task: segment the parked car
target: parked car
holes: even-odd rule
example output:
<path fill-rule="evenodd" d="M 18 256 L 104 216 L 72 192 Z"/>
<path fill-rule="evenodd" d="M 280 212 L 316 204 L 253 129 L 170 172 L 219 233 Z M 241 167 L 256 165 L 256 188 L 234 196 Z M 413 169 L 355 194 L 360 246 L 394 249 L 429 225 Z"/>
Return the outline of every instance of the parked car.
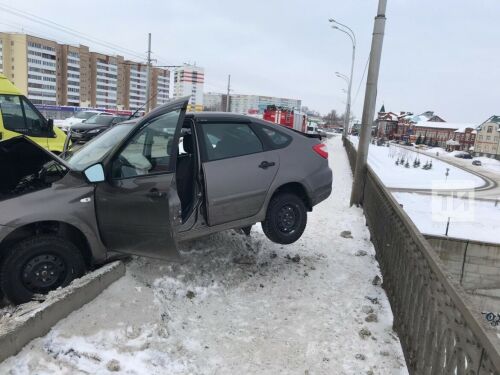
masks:
<path fill-rule="evenodd" d="M 71 127 L 71 138 L 72 142 L 77 143 L 84 143 L 95 137 L 102 132 L 112 126 L 116 124 L 124 121 L 128 119 L 128 116 L 107 116 L 95 115 L 79 124 L 76 124 Z"/>
<path fill-rule="evenodd" d="M 53 120 L 45 118 L 30 101 L 28 98 L 22 95 L 21 91 L 8 80 L 5 75 L 0 73 L 0 142 L 22 135 L 29 137 L 34 142 L 46 149 L 56 153 L 60 153 L 64 150 L 65 134 L 61 130 L 53 126 Z"/>
<path fill-rule="evenodd" d="M 472 163 L 472 165 L 477 166 L 481 166 L 482 164 L 480 160 L 473 160 Z"/>
<path fill-rule="evenodd" d="M 170 102 L 143 117 L 115 125 L 83 146 L 65 159 L 49 153 L 24 137 L 14 138 L 0 144 L 0 287 L 9 300 L 16 303 L 28 301 L 34 294 L 43 293 L 67 284 L 93 266 L 105 262 L 117 252 L 169 259 L 178 257 L 177 243 L 224 230 L 250 227 L 260 221 L 264 232 L 271 241 L 288 245 L 301 237 L 307 223 L 307 212 L 331 194 L 332 173 L 328 165 L 327 147 L 316 138 L 258 119 L 230 113 L 202 113 L 185 114 L 189 97 Z M 180 140 L 184 150 L 179 153 Z"/>
<path fill-rule="evenodd" d="M 458 153 L 454 155 L 455 157 L 465 159 L 472 159 L 472 156 L 470 154 L 466 153 Z"/>
<path fill-rule="evenodd" d="M 113 114 L 98 110 L 86 110 L 82 111 L 74 113 L 76 114 L 70 117 L 57 124 L 66 133 L 70 128 L 76 124 L 79 124 L 86 120 L 87 120 L 94 116 L 110 116 Z"/>

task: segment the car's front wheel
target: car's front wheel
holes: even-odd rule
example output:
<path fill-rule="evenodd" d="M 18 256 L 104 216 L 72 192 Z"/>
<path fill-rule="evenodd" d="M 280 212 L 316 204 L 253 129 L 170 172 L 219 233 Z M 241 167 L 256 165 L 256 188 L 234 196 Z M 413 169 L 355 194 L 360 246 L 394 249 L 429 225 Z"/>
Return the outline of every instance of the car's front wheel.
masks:
<path fill-rule="evenodd" d="M 10 301 L 16 304 L 27 302 L 36 294 L 45 294 L 57 288 L 66 286 L 74 279 L 82 276 L 85 271 L 85 262 L 78 248 L 70 242 L 54 235 L 40 235 L 22 241 L 12 246 L 3 259 L 0 269 L 0 288 Z"/>
<path fill-rule="evenodd" d="M 269 203 L 265 219 L 262 223 L 262 227 L 265 234 L 271 241 L 281 244 L 290 244 L 298 240 L 303 233 L 307 222 L 307 211 L 304 203 L 302 199 L 293 193 L 282 193 L 274 196 Z"/>

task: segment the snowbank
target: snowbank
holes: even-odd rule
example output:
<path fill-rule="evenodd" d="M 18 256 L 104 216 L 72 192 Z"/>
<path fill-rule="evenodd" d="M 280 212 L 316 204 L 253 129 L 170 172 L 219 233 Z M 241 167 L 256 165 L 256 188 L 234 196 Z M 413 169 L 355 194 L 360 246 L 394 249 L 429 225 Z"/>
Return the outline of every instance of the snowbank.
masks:
<path fill-rule="evenodd" d="M 399 341 L 392 329 L 392 315 L 386 294 L 379 283 L 372 284 L 374 277 L 380 273 L 362 209 L 348 206 L 352 177 L 340 137 L 328 141 L 330 161 L 334 174 L 334 192 L 330 198 L 315 208 L 309 216 L 308 226 L 302 238 L 292 245 L 284 246 L 272 243 L 265 238 L 259 226 L 254 228 L 250 238 L 231 230 L 182 245 L 185 262 L 175 264 L 144 258 L 136 259 L 128 265 L 127 275 L 115 283 L 97 298 L 56 325 L 48 335 L 32 342 L 19 354 L 0 364 L 0 373 L 28 374 L 35 373 L 109 373 L 110 369 L 129 374 L 364 374 L 370 371 L 376 374 L 407 374 Z"/>

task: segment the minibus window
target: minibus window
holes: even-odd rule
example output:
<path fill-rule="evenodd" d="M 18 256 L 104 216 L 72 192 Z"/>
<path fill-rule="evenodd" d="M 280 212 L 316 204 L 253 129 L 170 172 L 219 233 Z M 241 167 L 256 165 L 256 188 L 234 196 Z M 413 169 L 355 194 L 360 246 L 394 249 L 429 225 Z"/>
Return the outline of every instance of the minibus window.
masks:
<path fill-rule="evenodd" d="M 0 109 L 2 113 L 3 124 L 5 129 L 23 134 L 29 136 L 45 136 L 42 123 L 43 119 L 31 106 L 24 98 L 16 95 L 0 95 Z"/>

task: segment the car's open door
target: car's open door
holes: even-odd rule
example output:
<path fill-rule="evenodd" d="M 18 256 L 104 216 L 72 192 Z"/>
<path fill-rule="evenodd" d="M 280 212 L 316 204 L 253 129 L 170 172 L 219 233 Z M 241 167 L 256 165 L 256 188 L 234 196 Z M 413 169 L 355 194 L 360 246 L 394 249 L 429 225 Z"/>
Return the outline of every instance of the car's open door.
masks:
<path fill-rule="evenodd" d="M 139 121 L 126 139 L 105 159 L 104 166 L 106 174 L 106 181 L 96 186 L 96 212 L 101 235 L 105 244 L 109 250 L 164 259 L 178 259 L 176 244 L 176 231 L 181 222 L 181 207 L 176 188 L 175 170 L 177 154 L 177 146 L 189 98 L 183 98 L 171 102 L 155 110 Z"/>

